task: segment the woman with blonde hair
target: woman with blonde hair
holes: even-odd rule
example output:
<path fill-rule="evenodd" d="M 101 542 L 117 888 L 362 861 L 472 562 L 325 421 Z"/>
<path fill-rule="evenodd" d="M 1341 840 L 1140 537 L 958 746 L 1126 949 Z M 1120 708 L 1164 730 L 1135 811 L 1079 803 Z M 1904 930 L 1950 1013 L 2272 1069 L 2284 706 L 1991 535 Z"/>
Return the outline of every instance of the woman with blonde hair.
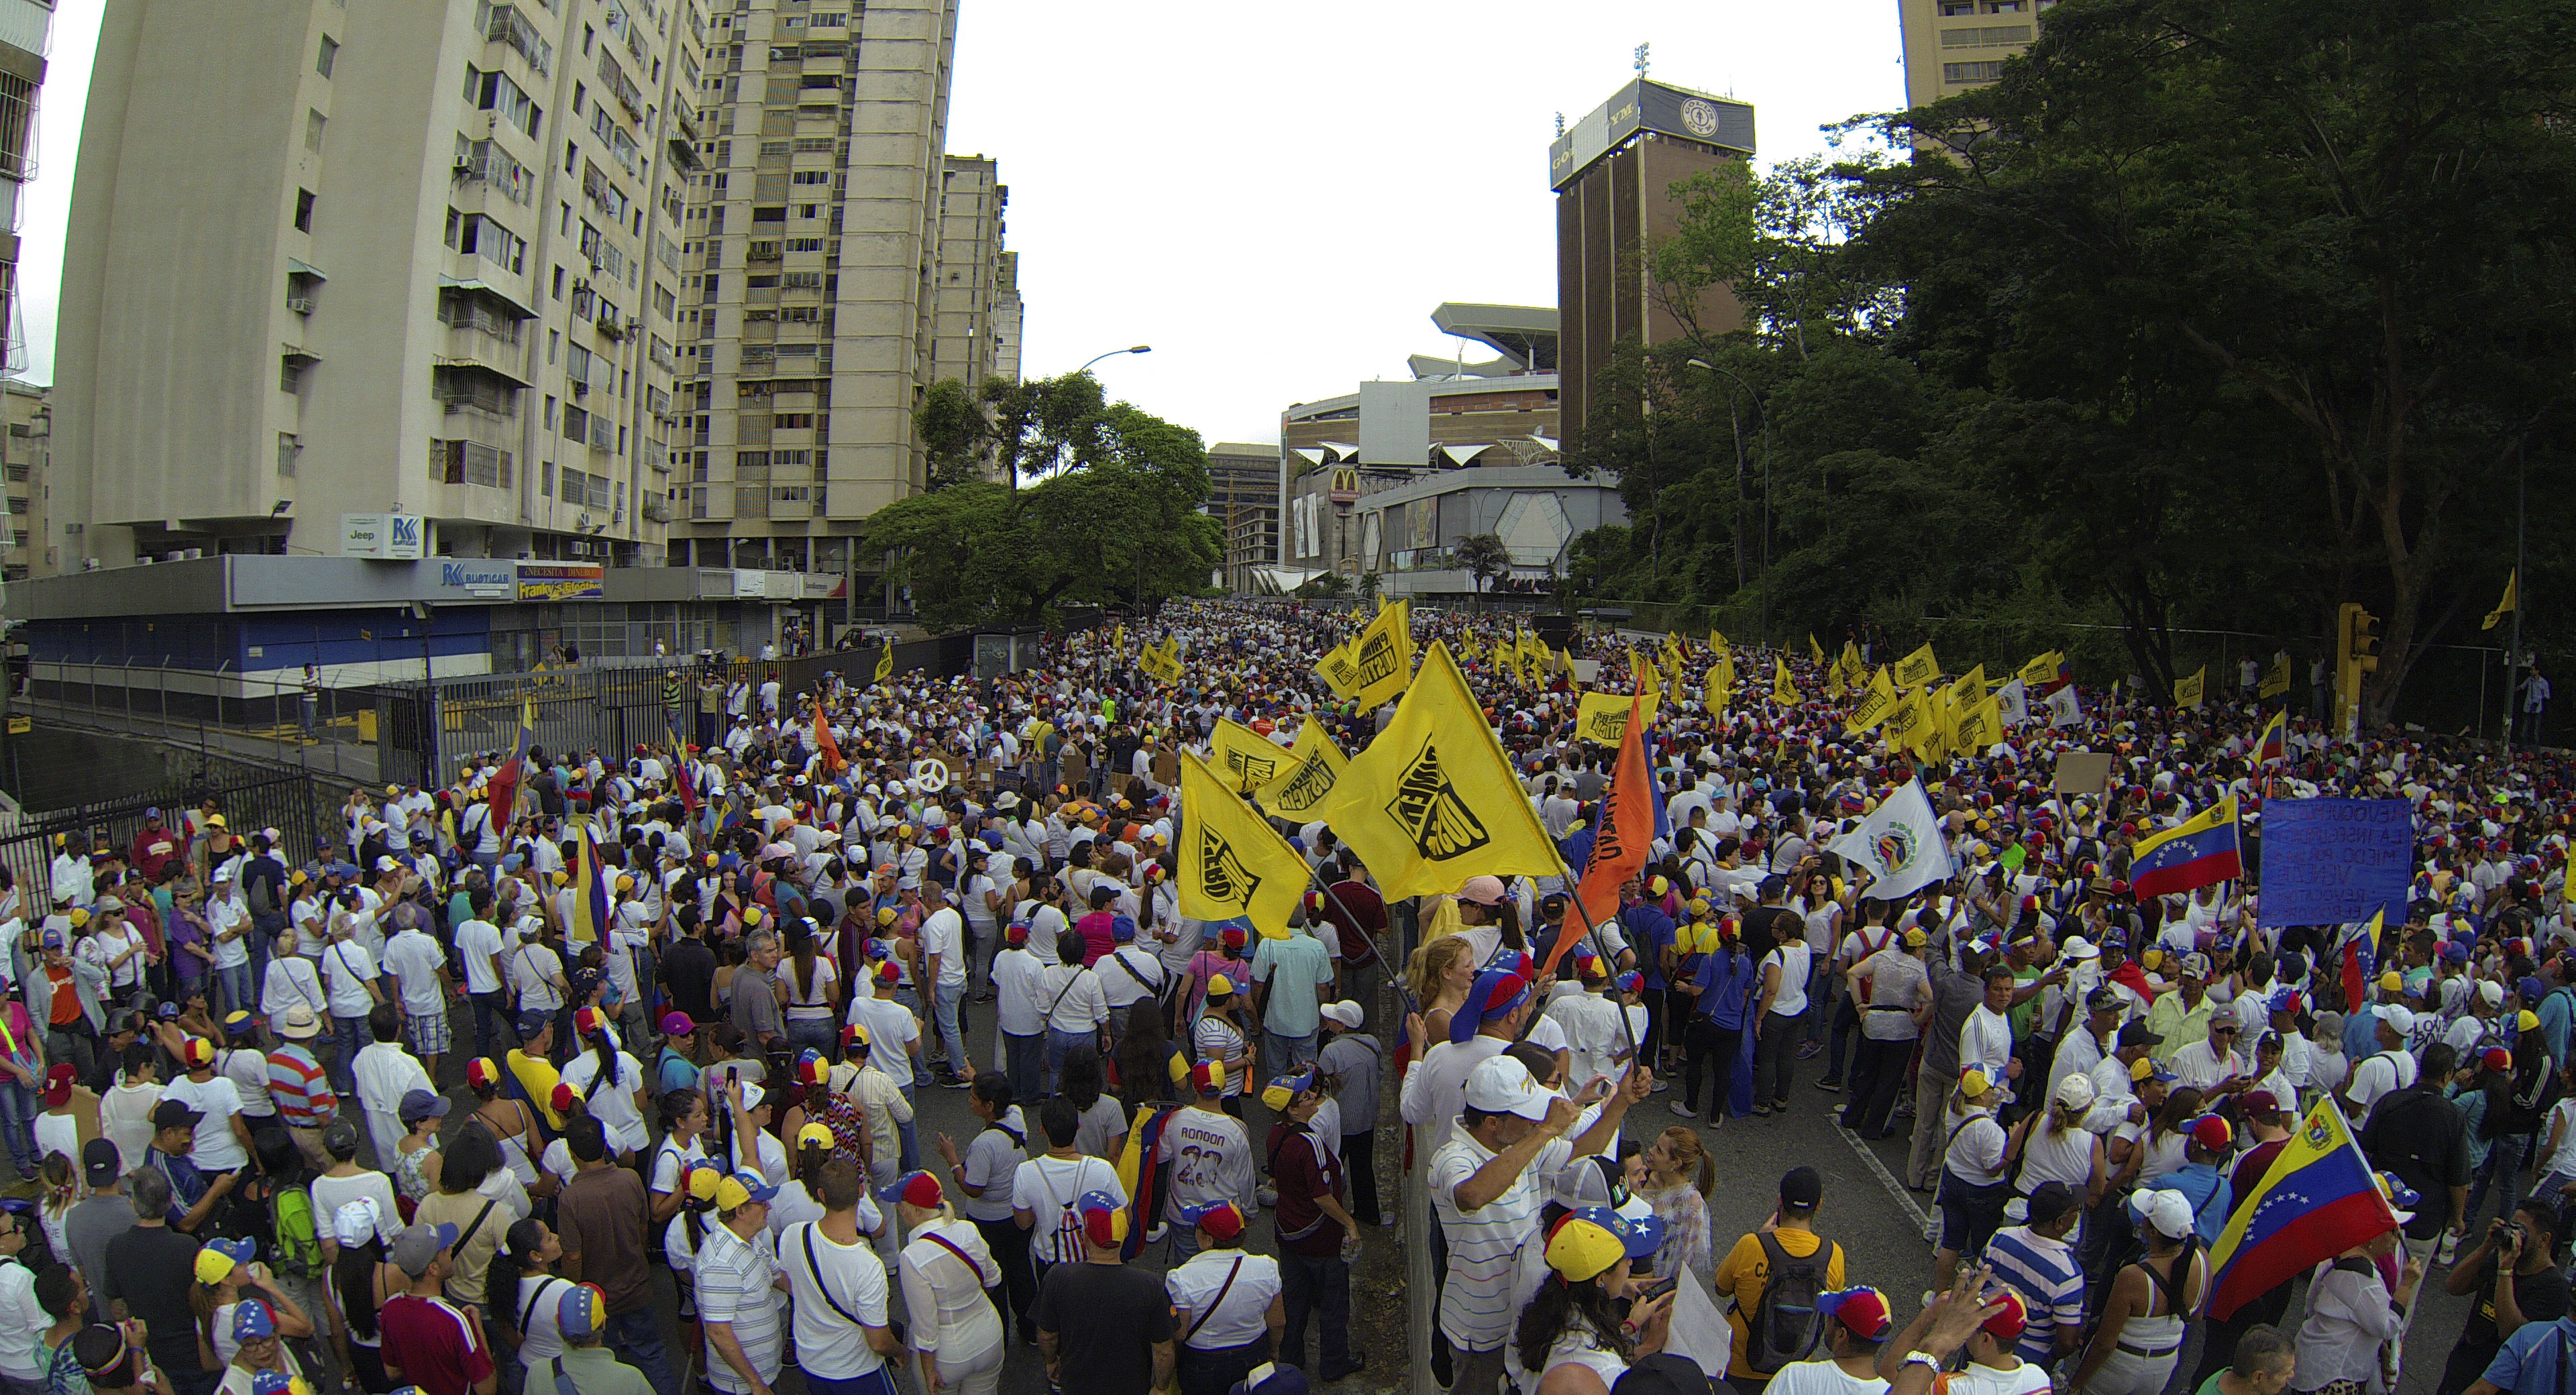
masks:
<path fill-rule="evenodd" d="M 974 1222 L 958 1219 L 933 1173 L 917 1171 L 904 1178 L 896 1193 L 903 1230 L 910 1238 L 898 1257 L 898 1276 L 906 1313 L 914 1319 L 910 1332 L 924 1390 L 962 1389 L 965 1395 L 990 1395 L 997 1389 L 1005 1346 L 1002 1322 L 987 1289 L 1002 1282 L 1002 1271 Z"/>
<path fill-rule="evenodd" d="M 1463 1003 L 1477 971 L 1470 944 L 1461 937 L 1452 936 L 1426 943 L 1415 950 L 1408 963 L 1406 981 L 1418 1011 L 1423 1016 L 1427 1040 L 1446 1041 L 1449 1021 Z"/>
<path fill-rule="evenodd" d="M 1653 1272 L 1661 1276 L 1679 1273 L 1686 1269 L 1704 1281 L 1713 1280 L 1713 1262 L 1707 1201 L 1716 1183 L 1714 1162 L 1697 1133 L 1689 1127 L 1676 1125 L 1665 1129 L 1640 1155 L 1647 1174 L 1634 1194 L 1651 1205 L 1664 1226 L 1662 1242 L 1653 1259 Z"/>

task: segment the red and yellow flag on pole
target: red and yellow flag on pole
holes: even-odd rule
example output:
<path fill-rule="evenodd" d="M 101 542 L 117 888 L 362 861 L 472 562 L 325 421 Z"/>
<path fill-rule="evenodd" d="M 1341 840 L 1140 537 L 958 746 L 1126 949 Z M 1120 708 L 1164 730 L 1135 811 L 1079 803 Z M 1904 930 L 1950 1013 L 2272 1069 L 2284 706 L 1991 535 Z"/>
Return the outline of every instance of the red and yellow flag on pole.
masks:
<path fill-rule="evenodd" d="M 1645 715 L 1641 698 L 1633 697 L 1630 716 L 1622 735 L 1611 784 L 1601 803 L 1600 825 L 1578 887 L 1578 900 L 1589 925 L 1598 925 L 1616 918 L 1620 911 L 1620 890 L 1625 881 L 1639 874 L 1648 861 L 1655 825 L 1654 790 L 1644 750 Z M 1568 949 L 1584 936 L 1560 934 L 1540 975 L 1544 981 Z"/>
<path fill-rule="evenodd" d="M 847 766 L 833 735 L 820 700 L 814 704 L 813 719 L 817 747 L 822 757 L 826 774 L 836 774 Z"/>

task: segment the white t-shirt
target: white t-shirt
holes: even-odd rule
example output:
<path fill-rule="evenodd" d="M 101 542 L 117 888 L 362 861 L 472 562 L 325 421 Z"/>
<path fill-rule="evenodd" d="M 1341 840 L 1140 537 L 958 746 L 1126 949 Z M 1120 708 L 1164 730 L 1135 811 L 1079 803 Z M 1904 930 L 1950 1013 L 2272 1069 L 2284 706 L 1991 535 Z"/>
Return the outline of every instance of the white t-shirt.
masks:
<path fill-rule="evenodd" d="M 1796 1016 L 1807 1008 L 1807 986 L 1812 960 L 1812 952 L 1804 942 L 1792 942 L 1774 948 L 1764 959 L 1764 965 L 1781 965 L 1777 992 L 1770 1010 L 1773 1015 Z"/>
<path fill-rule="evenodd" d="M 621 1050 L 616 1053 L 615 1078 L 592 1091 L 591 1086 L 599 1079 L 600 1065 L 596 1047 L 583 1050 L 566 1063 L 561 1073 L 561 1082 L 571 1087 L 576 1095 L 587 1095 L 586 1108 L 601 1120 L 613 1145 L 621 1152 L 640 1150 L 650 1146 L 650 1133 L 634 1103 L 633 1092 L 644 1079 L 643 1069 L 634 1056 Z"/>
<path fill-rule="evenodd" d="M 1181 1329 L 1197 1328 L 1183 1343 L 1204 1352 L 1248 1345 L 1266 1332 L 1266 1315 L 1271 1301 L 1283 1291 L 1278 1259 L 1238 1249 L 1202 1250 L 1166 1274 L 1166 1287 L 1174 1306 L 1185 1314 Z"/>
<path fill-rule="evenodd" d="M 792 1326 L 798 1365 L 810 1377 L 844 1381 L 868 1375 L 884 1365 L 884 1359 L 871 1347 L 861 1326 L 882 1328 L 887 1325 L 888 1278 L 885 1265 L 870 1243 L 842 1246 L 808 1223 L 791 1225 L 778 1236 L 778 1267 L 787 1275 L 793 1296 Z"/>
<path fill-rule="evenodd" d="M 1019 1165 L 1013 1178 L 1011 1202 L 1014 1211 L 1027 1211 L 1032 1215 L 1031 1254 L 1052 1262 L 1075 1262 L 1082 1258 L 1078 1242 L 1068 1243 L 1061 1230 L 1065 1213 L 1086 1193 L 1103 1190 L 1125 1204 L 1129 1197 L 1108 1161 L 1087 1156 L 1071 1160 L 1039 1155 Z"/>
<path fill-rule="evenodd" d="M 244 1166 L 250 1160 L 231 1127 L 231 1118 L 241 1112 L 240 1098 L 232 1080 L 218 1074 L 200 1083 L 183 1074 L 162 1087 L 162 1100 L 180 1100 L 203 1115 L 195 1128 L 189 1158 L 201 1171 L 214 1172 L 230 1171 Z"/>
<path fill-rule="evenodd" d="M 402 1010 L 409 1016 L 426 1016 L 439 1011 L 443 1005 L 443 994 L 438 975 L 443 956 L 435 940 L 422 930 L 415 928 L 401 931 L 387 941 L 384 953 L 384 968 L 395 974 Z"/>
<path fill-rule="evenodd" d="M 919 947 L 925 963 L 934 955 L 940 959 L 937 985 L 945 987 L 962 986 L 967 980 L 963 917 L 954 906 L 945 906 L 923 919 L 919 932 Z"/>
<path fill-rule="evenodd" d="M 498 928 L 490 922 L 479 919 L 469 919 L 457 928 L 455 938 L 457 950 L 465 969 L 467 993 L 480 994 L 498 991 L 502 985 L 493 960 L 503 951 L 504 944 Z"/>
<path fill-rule="evenodd" d="M 2356 1108 L 2356 1113 L 2365 1118 L 2378 1100 L 2386 1095 L 2413 1085 L 2417 1077 L 2417 1067 L 2413 1056 L 2404 1050 L 2381 1051 L 2354 1066 L 2346 1094 Z"/>
<path fill-rule="evenodd" d="M 1792 1363 L 1781 1368 L 1771 1379 L 1768 1389 L 1770 1395 L 1881 1395 L 1889 1389 L 1889 1382 L 1875 1378 L 1856 1378 L 1847 1374 L 1831 1358 Z"/>
<path fill-rule="evenodd" d="M 863 1026 L 868 1034 L 871 1061 L 901 1079 L 908 1078 L 910 1045 L 921 1037 L 919 1022 L 900 1002 L 863 995 L 853 999 L 846 1017 L 846 1023 Z"/>
<path fill-rule="evenodd" d="M 363 945 L 353 940 L 342 940 L 326 946 L 322 958 L 322 971 L 332 1016 L 362 1019 L 369 1014 L 376 1002 L 367 989 L 367 982 L 380 976 L 375 959 Z"/>

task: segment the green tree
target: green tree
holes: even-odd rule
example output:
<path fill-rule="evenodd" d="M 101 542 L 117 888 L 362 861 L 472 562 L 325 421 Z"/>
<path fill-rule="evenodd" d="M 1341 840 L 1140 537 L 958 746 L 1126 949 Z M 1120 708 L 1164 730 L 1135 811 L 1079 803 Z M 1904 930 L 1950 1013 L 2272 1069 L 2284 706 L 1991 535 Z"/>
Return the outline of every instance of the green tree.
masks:
<path fill-rule="evenodd" d="M 1350 582 L 1337 572 L 1328 571 L 1310 579 L 1294 589 L 1293 595 L 1300 599 L 1334 599 L 1348 596 L 1352 590 Z"/>
<path fill-rule="evenodd" d="M 896 502 L 870 520 L 869 537 L 896 578 L 912 586 L 924 623 L 940 629 L 998 621 L 1041 622 L 1056 605 L 1151 603 L 1170 596 L 1204 594 L 1223 554 L 1221 526 L 1199 510 L 1211 491 L 1199 435 L 1127 404 L 1106 404 L 1078 419 L 1062 408 L 1098 397 L 1097 385 L 1080 375 L 1027 386 L 1023 435 L 997 438 L 1011 475 L 1044 472 L 1026 487 L 973 477 Z"/>
<path fill-rule="evenodd" d="M 930 487 L 938 490 L 979 477 L 993 441 L 993 428 L 980 401 L 962 380 L 949 377 L 932 385 L 913 414 L 916 434 L 923 444 L 928 462 Z"/>
<path fill-rule="evenodd" d="M 1498 535 L 1487 533 L 1466 537 L 1457 544 L 1454 553 L 1457 565 L 1469 573 L 1479 599 L 1490 582 L 1508 573 L 1511 563 L 1509 548 Z"/>
<path fill-rule="evenodd" d="M 2576 321 L 2568 314 L 2576 152 L 2566 135 L 2576 83 L 2576 3 L 2556 0 L 2068 0 L 1999 83 L 1888 119 L 1892 134 L 1942 152 L 1859 180 L 1885 202 L 1862 241 L 1881 269 L 1915 289 L 1902 342 L 1967 388 L 2062 405 L 2035 454 L 2091 462 L 2076 479 L 2098 487 L 2125 468 L 2132 479 L 2117 497 L 2094 496 L 2096 518 L 2119 511 L 2106 583 L 2127 617 L 2224 598 L 2247 629 L 2286 599 L 2311 610 L 2296 630 L 2318 633 L 2336 600 L 2357 599 L 2386 614 L 2383 664 L 2365 688 L 2365 718 L 2388 721 L 2409 673 L 2454 622 L 2491 604 L 2501 575 L 2492 517 L 2518 466 L 2563 462 L 2576 375 Z M 2277 599 L 2155 554 L 2186 548 L 2307 564 L 2312 581 Z M 2169 656 L 2139 655 L 2160 686 L 2171 678 Z"/>

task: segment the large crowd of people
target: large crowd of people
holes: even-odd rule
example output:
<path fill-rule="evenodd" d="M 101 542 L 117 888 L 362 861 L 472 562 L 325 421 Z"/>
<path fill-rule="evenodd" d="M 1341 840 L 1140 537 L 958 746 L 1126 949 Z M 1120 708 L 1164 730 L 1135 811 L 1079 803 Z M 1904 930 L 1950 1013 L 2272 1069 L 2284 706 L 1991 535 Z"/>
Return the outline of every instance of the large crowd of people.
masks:
<path fill-rule="evenodd" d="M 129 841 L 64 839 L 44 887 L 0 883 L 12 991 L 0 1018 L 0 1132 L 36 1199 L 0 1205 L 0 1381 L 21 1392 L 521 1391 L 532 1378 L 586 1395 L 769 1394 L 788 1368 L 815 1392 L 994 1390 L 1015 1342 L 1066 1392 L 1276 1395 L 1420 1361 L 1455 1392 L 1560 1395 L 1708 1388 L 1837 1395 L 1961 1380 L 1987 1395 L 2390 1390 L 2409 1347 L 2453 1391 L 2557 1391 L 2571 1322 L 2561 1206 L 2576 1190 L 2565 760 L 2385 733 L 2343 742 L 2296 716 L 2267 760 L 2261 702 L 2161 710 L 2114 684 L 1934 760 L 1854 726 L 1842 676 L 1891 662 L 1884 635 L 1853 636 L 1848 659 L 1742 652 L 1746 671 L 1787 675 L 1722 695 L 1693 679 L 1720 655 L 1692 637 L 1577 636 L 1566 664 L 1522 665 L 1508 616 L 1414 611 L 1413 640 L 1452 647 L 1562 864 L 1392 899 L 1326 820 L 1277 819 L 1314 874 L 1287 925 L 1193 919 L 1180 909 L 1181 762 L 1232 723 L 1284 748 L 1308 725 L 1355 755 L 1396 711 L 1337 698 L 1315 664 L 1370 616 L 1300 605 L 1197 602 L 1054 642 L 1034 669 L 990 679 L 829 675 L 814 694 L 709 672 L 669 739 L 626 752 L 496 752 L 441 785 L 351 790 L 333 837 L 304 848 L 206 807 L 152 814 Z M 2265 800 L 2323 794 L 2407 801 L 2419 860 L 2408 902 L 2366 946 L 2371 973 L 2348 993 L 2349 926 L 2263 926 L 2253 878 L 2141 897 L 2127 880 L 2136 844 L 2232 798 L 2254 869 Z M 2212 1320 L 2211 1247 L 2320 1099 L 2346 1115 L 2400 1224 Z M 1861 1140 L 1910 1139 L 1900 1178 L 1938 1212 L 1922 1274 L 1856 1274 L 1816 1168 L 1725 1180 L 1777 1198 L 1767 1223 L 1731 1241 L 1712 1231 L 1721 1137 L 1826 1108 Z M 1656 833 L 1613 918 L 1589 925 L 1576 896 L 1620 752 L 1578 739 L 1581 694 L 1653 686 Z M 1434 1349 L 1368 1352 L 1351 1334 L 1351 1270 L 1370 1234 L 1403 1221 L 1380 1137 L 1428 1192 Z M 1885 898 L 1836 843 L 1918 781 L 1955 875 Z M 2409 1329 L 2425 1276 L 2479 1302 L 2457 1339 Z M 922 1127 L 934 1090 L 958 1090 L 972 1137 Z M 2111 754 L 2107 780 L 2061 790 L 2057 755 Z M 1178 675 L 1147 676 L 1146 644 L 1168 643 Z"/>

